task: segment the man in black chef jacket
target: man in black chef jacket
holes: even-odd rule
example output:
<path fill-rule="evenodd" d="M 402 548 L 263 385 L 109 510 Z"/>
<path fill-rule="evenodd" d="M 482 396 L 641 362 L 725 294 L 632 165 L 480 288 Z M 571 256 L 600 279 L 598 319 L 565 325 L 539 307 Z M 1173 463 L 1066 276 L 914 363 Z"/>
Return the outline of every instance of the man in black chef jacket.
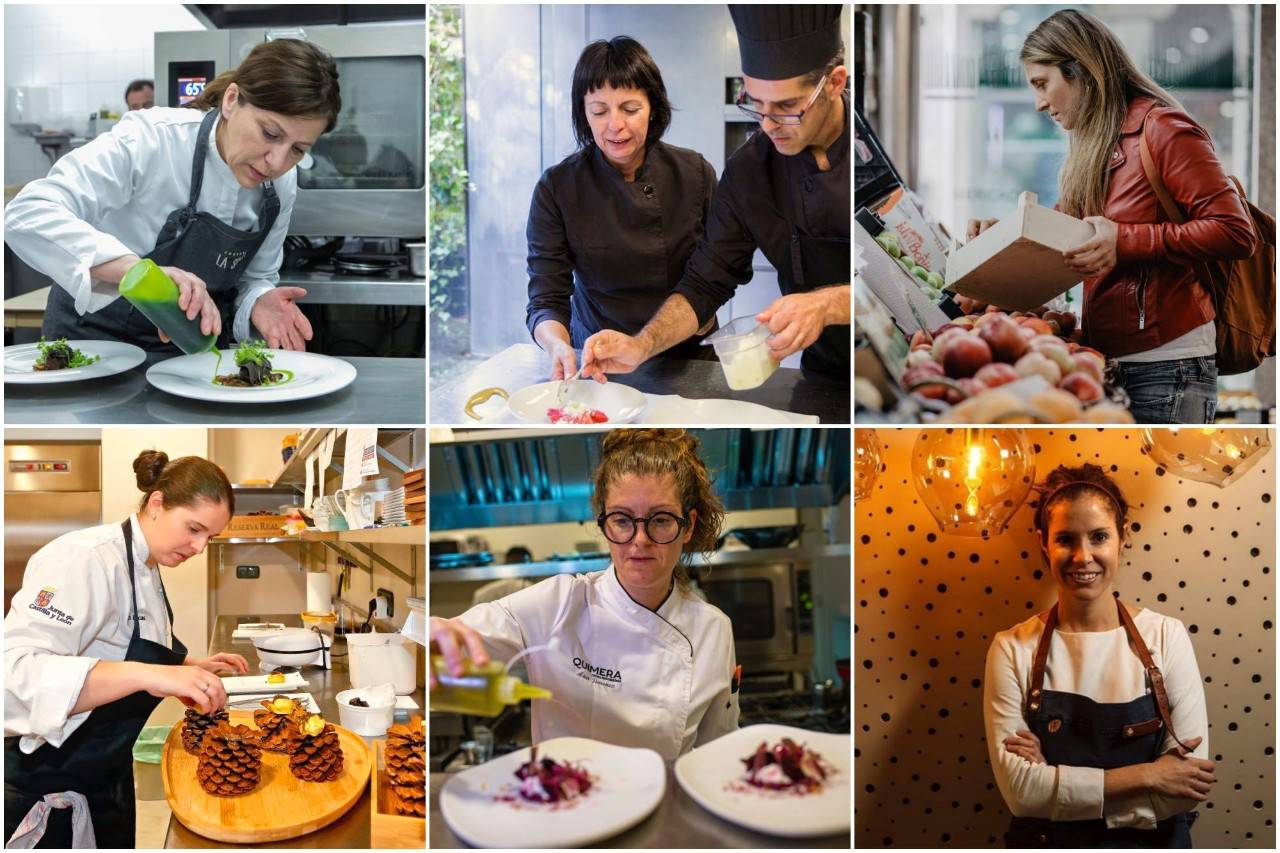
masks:
<path fill-rule="evenodd" d="M 585 375 L 601 378 L 604 373 L 624 373 L 711 324 L 717 309 L 731 298 L 734 288 L 752 278 L 752 254 L 759 247 L 777 271 L 782 296 L 756 317 L 773 331 L 768 345 L 777 360 L 803 349 L 802 367 L 848 381 L 851 361 L 849 103 L 840 26 L 840 5 L 729 5 L 738 33 L 745 92 L 739 104 L 760 120 L 760 130 L 730 156 L 715 193 L 705 232 L 678 285 L 643 329 L 633 337 L 610 329 L 596 333 L 584 342 Z"/>

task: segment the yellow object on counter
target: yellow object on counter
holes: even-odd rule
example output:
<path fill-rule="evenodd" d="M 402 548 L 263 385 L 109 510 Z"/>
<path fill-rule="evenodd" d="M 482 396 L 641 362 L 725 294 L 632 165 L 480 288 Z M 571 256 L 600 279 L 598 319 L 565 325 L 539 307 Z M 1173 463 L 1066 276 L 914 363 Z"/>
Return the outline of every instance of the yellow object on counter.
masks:
<path fill-rule="evenodd" d="M 272 673 L 267 678 L 267 684 L 277 684 L 284 683 L 286 679 L 284 675 L 280 673 Z"/>
<path fill-rule="evenodd" d="M 430 690 L 429 703 L 431 710 L 489 717 L 497 716 L 506 707 L 527 699 L 552 699 L 551 691 L 523 683 L 520 679 L 506 674 L 504 665 L 494 660 L 479 668 L 469 661 L 464 662 L 465 670 L 461 676 L 452 676 L 443 657 L 439 655 L 432 655 L 430 661 L 438 685 Z"/>

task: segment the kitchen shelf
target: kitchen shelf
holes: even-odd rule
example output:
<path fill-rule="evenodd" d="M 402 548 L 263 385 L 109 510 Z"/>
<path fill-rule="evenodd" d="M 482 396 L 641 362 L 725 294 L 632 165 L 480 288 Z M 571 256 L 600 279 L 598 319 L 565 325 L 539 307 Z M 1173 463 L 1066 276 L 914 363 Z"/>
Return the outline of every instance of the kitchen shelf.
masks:
<path fill-rule="evenodd" d="M 425 525 L 377 528 L 352 531 L 303 531 L 302 536 L 303 541 L 316 542 L 344 542 L 368 544 L 381 544 L 419 546 L 425 545 L 426 531 Z"/>
<path fill-rule="evenodd" d="M 311 428 L 303 432 L 294 453 L 282 467 L 272 482 L 275 487 L 284 487 L 305 488 L 305 461 L 320 445 L 330 428 Z M 380 454 L 387 458 L 382 452 L 382 445 L 389 439 L 399 438 L 414 432 L 412 428 L 389 429 L 380 428 L 377 433 Z M 344 458 L 345 446 L 344 435 L 346 427 L 334 427 L 336 434 L 331 463 L 341 462 Z M 322 479 L 325 472 L 321 472 Z"/>
<path fill-rule="evenodd" d="M 300 541 L 298 537 L 294 536 L 250 537 L 240 537 L 214 537 L 210 541 L 215 544 L 270 544 L 293 543 Z"/>

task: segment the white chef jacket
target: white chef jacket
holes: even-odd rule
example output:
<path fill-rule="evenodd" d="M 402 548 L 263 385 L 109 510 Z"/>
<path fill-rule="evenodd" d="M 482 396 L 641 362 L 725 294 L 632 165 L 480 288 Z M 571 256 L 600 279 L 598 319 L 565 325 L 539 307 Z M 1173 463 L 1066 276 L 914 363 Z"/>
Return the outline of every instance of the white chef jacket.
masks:
<path fill-rule="evenodd" d="M 156 108 L 127 112 L 111 131 L 60 158 L 46 177 L 27 184 L 5 209 L 5 241 L 19 257 L 69 292 L 80 315 L 98 310 L 118 298 L 117 285 L 92 284 L 90 268 L 130 253 L 142 257 L 152 250 L 170 212 L 188 204 L 192 167 L 199 126 L 206 113 L 192 108 Z M 297 192 L 296 170 L 291 170 L 273 183 L 281 204 L 278 219 L 240 278 L 232 331 L 238 341 L 251 337 L 250 313 L 257 298 L 277 285 L 284 244 Z M 198 209 L 239 230 L 256 231 L 263 189 L 242 189 L 219 153 L 214 140 L 220 115 L 210 133 Z"/>
<path fill-rule="evenodd" d="M 738 728 L 739 704 L 732 678 L 736 667 L 731 622 L 721 610 L 676 586 L 655 613 L 634 601 L 622 587 L 612 566 L 603 571 L 573 576 L 559 575 L 493 602 L 476 605 L 458 618 L 482 636 L 492 659 L 506 661 L 523 649 L 554 641 L 553 649 L 524 656 L 531 684 L 551 690 L 555 701 L 532 700 L 533 742 L 563 736 L 586 737 L 621 746 L 653 748 L 667 761 Z"/>
<path fill-rule="evenodd" d="M 90 670 L 99 660 L 124 661 L 132 634 L 132 603 L 122 527 L 119 522 L 66 533 L 41 548 L 29 559 L 21 588 L 14 596 L 4 623 L 5 736 L 21 735 L 21 750 L 28 754 L 47 742 L 58 748 L 88 718 L 90 711 L 70 715 Z M 172 630 L 161 591 L 159 571 L 148 567 L 149 549 L 135 515 L 131 519 L 140 637 L 172 647 Z M 43 608 L 38 601 L 43 591 L 47 595 Z"/>
<path fill-rule="evenodd" d="M 1033 763 L 1004 749 L 1003 739 L 1029 727 L 1024 717 L 1025 697 L 1029 691 L 1035 652 L 1045 624 L 1035 616 L 995 636 L 987 656 L 984 692 L 986 737 L 990 760 L 1000 791 L 1014 816 L 1068 821 L 1105 818 L 1108 828 L 1128 827 L 1154 829 L 1157 821 L 1194 807 L 1195 801 L 1168 798 L 1147 792 L 1104 800 L 1104 769 Z M 1048 654 L 1043 689 L 1082 695 L 1100 703 L 1127 703 L 1150 693 L 1141 661 L 1131 649 L 1123 626 L 1105 632 L 1054 632 Z M 1190 636 L 1181 621 L 1144 608 L 1132 618 L 1164 678 L 1174 730 L 1183 741 L 1199 736 L 1204 739 L 1192 754 L 1201 759 L 1209 757 L 1208 728 L 1204 691 Z M 1178 745 L 1167 731 L 1161 749 L 1162 754 Z"/>

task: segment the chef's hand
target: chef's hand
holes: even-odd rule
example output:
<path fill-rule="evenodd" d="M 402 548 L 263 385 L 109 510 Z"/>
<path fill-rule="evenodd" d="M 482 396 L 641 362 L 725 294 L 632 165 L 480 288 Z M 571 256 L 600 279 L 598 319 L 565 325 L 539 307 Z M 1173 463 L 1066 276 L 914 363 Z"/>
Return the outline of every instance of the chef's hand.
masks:
<path fill-rule="evenodd" d="M 767 324 L 772 335 L 767 341 L 770 357 L 779 361 L 794 353 L 801 351 L 816 341 L 827 323 L 832 294 L 839 289 L 822 289 L 810 292 L 790 294 L 777 299 L 763 311 L 756 315 L 756 321 Z"/>
<path fill-rule="evenodd" d="M 1006 751 L 1024 758 L 1034 764 L 1043 764 L 1047 763 L 1041 751 L 1041 745 L 1035 734 L 1028 730 L 1017 730 L 1016 735 L 1005 738 L 1003 742 Z"/>
<path fill-rule="evenodd" d="M 1153 793 L 1173 798 L 1190 799 L 1201 801 L 1207 800 L 1212 786 L 1217 780 L 1215 775 L 1216 763 L 1211 760 L 1192 757 L 1179 746 L 1151 763 L 1148 783 Z M 1190 748 L 1195 749 L 1203 738 L 1194 737 L 1187 741 Z"/>
<path fill-rule="evenodd" d="M 178 286 L 179 292 L 178 306 L 190 321 L 200 316 L 200 332 L 205 335 L 221 333 L 221 316 L 216 304 L 208 293 L 206 284 L 203 280 L 191 273 L 176 267 L 166 266 L 160 268 Z M 163 331 L 157 330 L 161 340 L 167 343 L 169 339 Z"/>
<path fill-rule="evenodd" d="M 429 622 L 430 652 L 437 652 L 442 655 L 451 674 L 458 677 L 464 673 L 463 658 L 464 648 L 472 662 L 478 665 L 488 664 L 489 658 L 481 638 L 473 629 L 456 619 L 445 619 L 438 617 L 430 617 Z M 433 668 L 429 667 L 429 686 L 433 688 L 438 686 Z"/>
<path fill-rule="evenodd" d="M 643 363 L 650 355 L 649 347 L 642 339 L 614 330 L 604 330 L 591 335 L 583 344 L 583 378 L 595 378 L 599 382 L 607 381 L 606 373 L 628 373 L 633 371 Z"/>
<path fill-rule="evenodd" d="M 224 671 L 244 674 L 248 672 L 248 667 L 246 659 L 240 655 L 232 653 L 218 653 L 205 658 L 199 659 L 188 657 L 184 662 L 185 664 L 199 667 L 211 673 L 217 674 Z"/>
<path fill-rule="evenodd" d="M 1063 252 L 1063 258 L 1072 270 L 1086 277 L 1096 277 L 1104 274 L 1116 266 L 1117 259 L 1116 254 L 1118 235 L 1118 228 L 1115 222 L 1099 216 L 1090 216 L 1083 219 L 1096 229 L 1093 237 L 1081 244 Z"/>
<path fill-rule="evenodd" d="M 574 375 L 577 371 L 576 354 L 574 349 L 569 341 L 558 341 L 547 351 L 551 361 L 551 367 L 550 380 L 561 380 Z"/>
<path fill-rule="evenodd" d="M 165 665 L 146 665 L 146 690 L 151 696 L 162 697 L 172 696 L 178 698 L 190 707 L 196 707 L 203 715 L 226 706 L 227 698 L 221 679 L 201 667 L 192 665 L 171 666 Z"/>
<path fill-rule="evenodd" d="M 966 241 L 971 240 L 976 237 L 982 232 L 996 224 L 998 220 L 994 219 L 969 219 L 966 231 Z"/>
<path fill-rule="evenodd" d="M 277 286 L 258 297 L 251 311 L 251 324 L 263 334 L 269 348 L 305 351 L 305 342 L 312 338 L 313 333 L 311 325 L 294 301 L 306 295 L 307 291 L 299 287 Z"/>

